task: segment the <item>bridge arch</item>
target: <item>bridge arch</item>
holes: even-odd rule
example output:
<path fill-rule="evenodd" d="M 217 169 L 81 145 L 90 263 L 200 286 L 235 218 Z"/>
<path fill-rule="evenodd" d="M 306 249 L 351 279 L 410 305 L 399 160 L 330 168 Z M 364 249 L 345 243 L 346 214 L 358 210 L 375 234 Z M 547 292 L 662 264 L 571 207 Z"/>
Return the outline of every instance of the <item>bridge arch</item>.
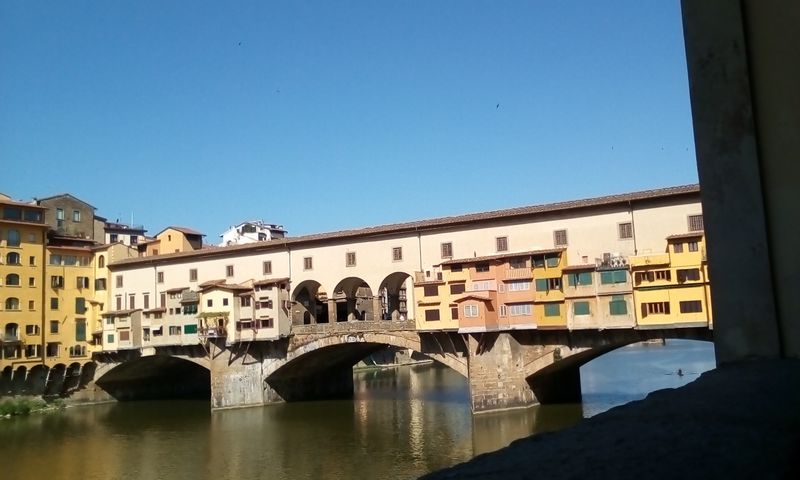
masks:
<path fill-rule="evenodd" d="M 132 400 L 158 398 L 204 397 L 210 397 L 210 364 L 208 358 L 182 355 L 155 354 L 102 363 L 94 371 L 95 384 L 117 400 Z"/>

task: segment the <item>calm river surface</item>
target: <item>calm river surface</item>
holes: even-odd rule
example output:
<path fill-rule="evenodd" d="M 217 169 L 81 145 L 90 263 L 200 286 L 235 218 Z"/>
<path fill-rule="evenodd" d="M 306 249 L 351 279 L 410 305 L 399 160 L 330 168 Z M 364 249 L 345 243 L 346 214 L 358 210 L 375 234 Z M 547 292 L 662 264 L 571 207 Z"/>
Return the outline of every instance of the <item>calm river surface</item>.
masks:
<path fill-rule="evenodd" d="M 0 476 L 3 480 L 28 479 L 121 479 L 337 479 L 410 478 L 469 459 L 478 454 L 501 448 L 515 439 L 534 433 L 559 429 L 620 404 L 639 399 L 652 390 L 681 386 L 714 366 L 713 345 L 700 342 L 672 341 L 665 345 L 637 345 L 621 348 L 581 368 L 584 404 L 537 407 L 501 413 L 472 416 L 469 409 L 468 387 L 464 378 L 444 367 L 429 365 L 355 373 L 355 400 L 285 404 L 210 413 L 207 401 L 153 401 L 78 407 L 51 414 L 0 420 Z"/>

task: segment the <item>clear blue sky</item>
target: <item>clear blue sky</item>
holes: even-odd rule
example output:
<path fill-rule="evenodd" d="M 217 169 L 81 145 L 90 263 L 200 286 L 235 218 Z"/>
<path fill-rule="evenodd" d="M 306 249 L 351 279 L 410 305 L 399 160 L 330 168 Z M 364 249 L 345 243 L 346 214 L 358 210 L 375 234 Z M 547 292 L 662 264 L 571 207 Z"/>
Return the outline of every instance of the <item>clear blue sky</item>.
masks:
<path fill-rule="evenodd" d="M 271 2 L 169 1 L 35 2 L 11 0 L 0 3 L 0 191 L 22 200 L 68 191 L 96 206 L 101 216 L 144 224 L 152 234 L 169 224 L 190 226 L 205 232 L 212 243 L 228 225 L 253 217 L 283 224 L 295 235 L 697 182 L 679 1 L 365 1 Z"/>

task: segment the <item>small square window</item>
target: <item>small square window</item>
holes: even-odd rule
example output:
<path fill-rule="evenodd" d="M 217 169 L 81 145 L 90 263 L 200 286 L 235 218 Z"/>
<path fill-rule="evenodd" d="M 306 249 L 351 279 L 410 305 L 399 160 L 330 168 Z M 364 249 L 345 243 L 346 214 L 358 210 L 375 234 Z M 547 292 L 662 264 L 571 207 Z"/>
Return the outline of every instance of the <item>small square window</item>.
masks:
<path fill-rule="evenodd" d="M 207 302 L 207 307 L 213 307 L 213 301 L 212 299 L 208 299 Z"/>
<path fill-rule="evenodd" d="M 117 275 L 115 280 L 116 284 L 116 288 L 122 288 L 123 286 L 123 279 L 122 275 Z"/>
<path fill-rule="evenodd" d="M 72 217 L 73 222 L 80 222 L 81 220 L 81 212 L 78 210 L 73 210 Z"/>
<path fill-rule="evenodd" d="M 676 253 L 682 253 L 683 251 L 683 243 L 675 243 L 673 246 L 673 252 Z"/>
<path fill-rule="evenodd" d="M 197 280 L 197 269 L 195 268 L 189 270 L 189 281 L 192 282 L 196 282 Z"/>
<path fill-rule="evenodd" d="M 691 232 L 702 231 L 704 228 L 703 221 L 703 217 L 700 213 L 700 215 L 688 215 L 688 230 Z"/>
<path fill-rule="evenodd" d="M 402 251 L 402 247 L 394 247 L 392 250 L 392 257 L 393 261 L 402 261 L 403 257 Z"/>
<path fill-rule="evenodd" d="M 271 275 L 272 273 L 272 265 L 271 261 L 264 261 L 262 265 L 262 271 L 263 275 Z"/>
<path fill-rule="evenodd" d="M 234 275 L 234 266 L 232 265 L 227 265 L 226 268 L 226 277 L 233 277 Z"/>
<path fill-rule="evenodd" d="M 312 270 L 313 268 L 313 258 L 311 257 L 304 257 L 303 262 L 303 269 L 306 270 Z"/>
<path fill-rule="evenodd" d="M 503 252 L 508 251 L 508 238 L 507 236 L 503 236 L 501 237 L 497 237 L 496 240 L 496 251 L 499 252 Z"/>
<path fill-rule="evenodd" d="M 228 298 L 223 298 L 222 301 L 223 306 L 228 306 Z"/>
<path fill-rule="evenodd" d="M 157 272 L 157 283 L 164 283 L 164 272 Z"/>
<path fill-rule="evenodd" d="M 632 239 L 633 237 L 632 223 L 630 222 L 618 223 L 618 233 L 619 239 Z"/>
<path fill-rule="evenodd" d="M 444 258 L 452 258 L 453 256 L 453 251 L 452 242 L 448 242 L 444 243 L 441 243 L 441 257 Z"/>
<path fill-rule="evenodd" d="M 553 232 L 554 240 L 554 246 L 558 247 L 568 246 L 567 232 L 566 230 L 556 230 Z"/>
<path fill-rule="evenodd" d="M 348 267 L 352 267 L 356 266 L 356 253 L 354 252 L 347 252 L 346 255 L 346 266 Z"/>

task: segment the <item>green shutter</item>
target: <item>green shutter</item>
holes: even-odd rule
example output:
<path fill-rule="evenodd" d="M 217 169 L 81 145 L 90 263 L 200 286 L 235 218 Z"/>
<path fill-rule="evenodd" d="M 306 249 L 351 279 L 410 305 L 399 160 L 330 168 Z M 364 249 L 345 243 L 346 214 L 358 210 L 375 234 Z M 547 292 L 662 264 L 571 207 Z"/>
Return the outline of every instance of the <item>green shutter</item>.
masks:
<path fill-rule="evenodd" d="M 617 270 L 613 271 L 613 277 L 614 283 L 626 283 L 627 279 L 627 274 L 625 270 Z"/>
<path fill-rule="evenodd" d="M 544 292 L 548 291 L 548 280 L 546 279 L 536 279 L 535 282 L 536 287 L 536 291 L 540 292 Z"/>
<path fill-rule="evenodd" d="M 552 267 L 557 267 L 559 263 L 559 257 L 557 256 L 550 256 L 546 258 L 546 263 L 547 267 L 554 268 Z"/>
<path fill-rule="evenodd" d="M 627 305 L 626 301 L 619 296 L 614 296 L 612 300 L 609 304 L 610 308 L 610 315 L 627 315 Z"/>
<path fill-rule="evenodd" d="M 86 322 L 84 321 L 77 321 L 75 325 L 76 325 L 76 341 L 86 341 Z"/>
<path fill-rule="evenodd" d="M 601 274 L 601 284 L 610 284 L 614 283 L 613 271 L 602 271 Z"/>
<path fill-rule="evenodd" d="M 560 316 L 560 304 L 556 303 L 548 303 L 544 305 L 544 313 L 545 317 Z"/>
<path fill-rule="evenodd" d="M 577 274 L 570 274 L 566 277 L 568 277 L 568 285 L 572 287 L 576 286 L 578 282 L 578 279 L 579 275 Z"/>
<path fill-rule="evenodd" d="M 591 285 L 592 283 L 592 272 L 583 272 L 578 274 L 578 283 L 581 285 Z"/>
<path fill-rule="evenodd" d="M 582 301 L 573 303 L 573 313 L 576 315 L 590 315 L 590 309 L 589 302 L 585 301 Z"/>
<path fill-rule="evenodd" d="M 185 334 L 193 334 L 197 333 L 197 325 L 195 324 L 187 324 L 189 325 L 184 325 L 184 330 L 183 330 Z"/>

